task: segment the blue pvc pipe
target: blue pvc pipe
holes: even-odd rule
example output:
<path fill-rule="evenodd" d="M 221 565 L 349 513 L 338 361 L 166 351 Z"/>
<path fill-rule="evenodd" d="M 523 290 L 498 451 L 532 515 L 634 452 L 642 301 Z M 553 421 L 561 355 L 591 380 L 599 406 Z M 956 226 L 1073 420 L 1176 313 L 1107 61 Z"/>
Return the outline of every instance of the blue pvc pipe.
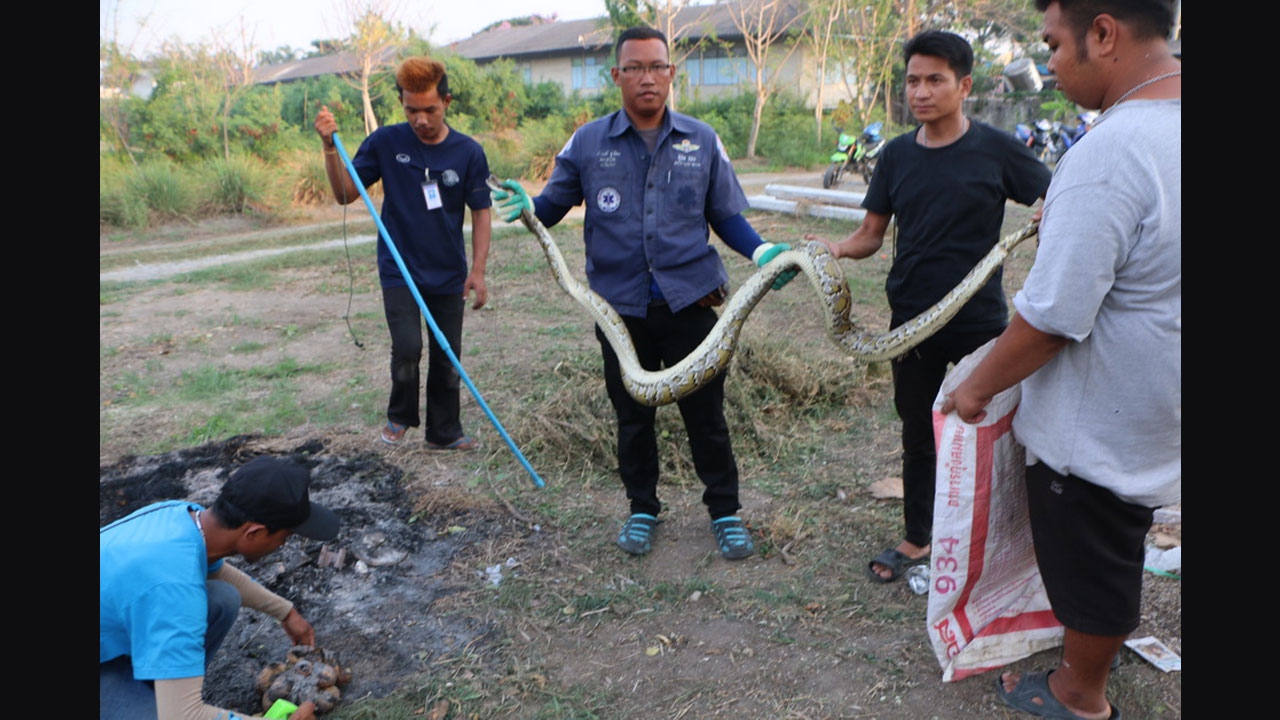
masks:
<path fill-rule="evenodd" d="M 398 250 L 381 220 L 378 212 L 361 181 L 337 133 L 333 133 L 333 141 L 343 163 L 357 188 L 378 228 L 380 236 L 386 244 L 438 343 L 458 371 L 462 379 L 495 428 L 527 471 L 537 488 L 543 488 L 545 484 L 515 444 L 498 419 L 488 406 L 462 367 L 450 345 L 427 308 Z"/>

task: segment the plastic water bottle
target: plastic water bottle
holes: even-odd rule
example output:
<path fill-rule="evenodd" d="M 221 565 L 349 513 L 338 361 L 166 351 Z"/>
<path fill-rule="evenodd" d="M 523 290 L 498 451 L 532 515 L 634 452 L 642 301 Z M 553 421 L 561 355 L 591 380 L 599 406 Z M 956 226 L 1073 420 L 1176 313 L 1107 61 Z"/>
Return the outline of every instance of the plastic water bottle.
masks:
<path fill-rule="evenodd" d="M 907 582 L 912 592 L 918 595 L 923 595 L 928 592 L 930 583 L 930 566 L 927 564 L 921 564 L 910 567 L 906 573 Z"/>

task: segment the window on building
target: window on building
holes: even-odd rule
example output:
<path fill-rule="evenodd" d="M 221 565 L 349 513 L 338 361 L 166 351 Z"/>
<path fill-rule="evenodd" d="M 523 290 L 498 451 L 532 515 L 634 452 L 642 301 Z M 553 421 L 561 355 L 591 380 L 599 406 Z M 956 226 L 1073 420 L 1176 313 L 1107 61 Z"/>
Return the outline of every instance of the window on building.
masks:
<path fill-rule="evenodd" d="M 605 87 L 608 74 L 608 55 L 586 55 L 572 59 L 572 90 L 595 90 Z"/>
<path fill-rule="evenodd" d="M 744 48 L 733 48 L 729 50 L 717 47 L 703 49 L 700 53 L 686 59 L 682 67 L 689 79 L 689 86 L 717 86 L 736 85 L 750 81 L 754 70 L 754 65 L 747 57 Z"/>

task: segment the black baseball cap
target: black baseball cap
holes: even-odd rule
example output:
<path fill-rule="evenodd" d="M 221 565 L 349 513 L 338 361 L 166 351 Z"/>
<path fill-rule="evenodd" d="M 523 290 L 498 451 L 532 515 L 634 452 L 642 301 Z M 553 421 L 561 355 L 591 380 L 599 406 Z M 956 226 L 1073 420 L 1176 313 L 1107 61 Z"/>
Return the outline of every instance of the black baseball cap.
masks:
<path fill-rule="evenodd" d="M 242 511 L 248 520 L 276 528 L 286 528 L 297 534 L 314 540 L 327 541 L 336 537 L 339 529 L 339 519 L 330 509 L 310 501 L 309 495 L 310 474 L 307 468 L 294 461 L 275 457 L 263 456 L 252 460 L 233 472 L 222 488 L 221 499 Z"/>

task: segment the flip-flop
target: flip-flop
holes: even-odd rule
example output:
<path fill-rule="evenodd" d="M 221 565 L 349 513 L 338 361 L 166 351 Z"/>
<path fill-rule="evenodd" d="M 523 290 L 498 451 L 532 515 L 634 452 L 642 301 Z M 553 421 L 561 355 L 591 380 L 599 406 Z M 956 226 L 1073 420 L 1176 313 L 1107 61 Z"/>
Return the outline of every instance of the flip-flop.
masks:
<path fill-rule="evenodd" d="M 470 451 L 480 447 L 479 442 L 472 438 L 465 435 L 447 444 L 439 444 L 428 441 L 427 445 L 430 450 L 436 450 L 440 451 L 445 450 Z"/>
<path fill-rule="evenodd" d="M 1012 691 L 1006 691 L 1001 676 L 996 677 L 997 694 L 1008 706 L 1051 720 L 1085 720 L 1064 706 L 1055 698 L 1049 688 L 1047 678 L 1052 671 L 1023 672 L 1017 684 Z M 1122 713 L 1114 704 L 1110 704 L 1111 710 L 1108 720 L 1122 720 Z"/>
<path fill-rule="evenodd" d="M 900 578 L 906 568 L 919 564 L 928 563 L 929 555 L 913 559 L 891 547 L 883 551 L 868 563 L 867 570 L 869 576 L 874 582 L 885 583 L 892 582 Z M 874 568 L 876 564 L 882 565 L 890 570 L 890 576 L 886 578 L 877 573 Z"/>

